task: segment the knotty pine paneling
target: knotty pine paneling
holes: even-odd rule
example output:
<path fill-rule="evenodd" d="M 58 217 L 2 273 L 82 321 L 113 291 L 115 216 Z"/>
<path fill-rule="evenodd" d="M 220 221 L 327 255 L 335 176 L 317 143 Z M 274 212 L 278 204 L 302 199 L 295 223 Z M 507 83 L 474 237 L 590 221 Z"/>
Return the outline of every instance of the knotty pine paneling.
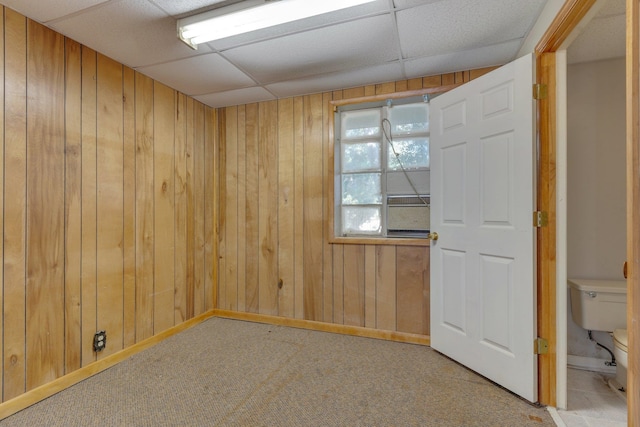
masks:
<path fill-rule="evenodd" d="M 97 213 L 96 220 L 97 272 L 96 283 L 97 317 L 96 329 L 107 331 L 109 345 L 102 352 L 98 353 L 98 358 L 103 358 L 118 351 L 123 348 L 123 230 L 123 161 L 123 95 L 122 90 L 123 66 L 103 55 L 97 54 L 97 110 L 96 131 L 97 135 L 96 146 L 96 194 Z"/>
<path fill-rule="evenodd" d="M 218 271 L 217 266 L 219 237 L 217 223 L 219 219 L 217 206 L 219 198 L 218 172 L 219 158 L 217 131 L 217 113 L 214 109 L 207 107 L 204 111 L 204 139 L 201 143 L 204 147 L 204 170 L 205 176 L 203 197 L 204 201 L 204 212 L 198 216 L 204 219 L 204 243 L 203 247 L 204 267 L 204 311 L 209 311 L 217 307 L 217 301 Z"/>
<path fill-rule="evenodd" d="M 205 219 L 204 215 L 205 209 L 205 197 L 212 197 L 209 195 L 205 194 L 205 165 L 206 161 L 205 156 L 205 138 L 206 126 L 205 107 L 197 102 L 194 106 L 194 169 L 193 198 L 194 209 L 193 216 L 194 229 L 193 233 L 194 239 L 194 276 L 193 280 L 194 288 L 194 316 L 200 315 L 206 311 L 205 268 Z"/>
<path fill-rule="evenodd" d="M 96 225 L 97 217 L 96 162 L 97 156 L 96 151 L 97 143 L 96 134 L 97 100 L 97 78 L 96 74 L 97 62 L 97 55 L 95 51 L 82 46 L 81 53 L 82 74 L 81 79 L 81 91 L 82 95 L 81 104 L 81 166 L 81 255 L 81 342 L 90 342 L 97 329 L 97 315 L 96 311 L 97 295 L 97 260 Z M 80 346 L 81 354 L 81 365 L 84 366 L 96 360 L 96 354 L 90 345 Z"/>
<path fill-rule="evenodd" d="M 80 342 L 82 335 L 82 319 L 81 302 L 82 270 L 81 266 L 82 258 L 82 221 L 82 193 L 82 146 L 82 78 L 81 45 L 71 40 L 66 39 L 65 44 L 65 86 L 66 90 L 64 111 L 66 124 L 65 133 L 65 199 L 65 214 L 64 218 L 65 240 L 65 342 Z M 81 367 L 81 352 L 79 346 L 70 346 L 65 348 L 65 371 L 70 372 Z"/>
<path fill-rule="evenodd" d="M 219 299 L 221 309 L 281 316 L 425 335 L 429 335 L 429 247 L 353 244 L 330 244 L 328 238 L 332 225 L 330 220 L 331 148 L 329 130 L 333 116 L 328 107 L 330 101 L 421 89 L 466 82 L 490 70 L 482 69 L 379 84 L 260 103 L 218 109 L 220 170 Z"/>
<path fill-rule="evenodd" d="M 3 325 L 3 399 L 6 400 L 17 396 L 24 392 L 26 381 L 26 278 L 27 274 L 25 266 L 26 252 L 27 152 L 27 112 L 26 108 L 27 90 L 27 23 L 24 17 L 6 8 L 4 18 L 5 56 L 4 60 L 5 76 L 4 84 L 5 92 L 4 108 L 5 118 L 4 149 L 4 199 L 3 226 L 4 230 Z"/>
<path fill-rule="evenodd" d="M 2 401 L 6 401 L 125 348 L 213 308 L 217 274 L 213 258 L 216 254 L 215 203 L 217 199 L 217 112 L 7 8 L 0 8 L 0 100 L 1 143 L 0 158 L 1 235 L 0 255 L 2 312 L 0 327 L 0 352 L 3 362 L 0 374 Z M 107 348 L 101 353 L 93 352 L 93 336 L 100 328 L 107 331 Z M 276 128 L 267 114 L 266 125 Z"/>
<path fill-rule="evenodd" d="M 26 224 L 27 228 L 26 254 L 26 336 L 26 388 L 32 389 L 64 374 L 64 278 L 64 245 L 65 141 L 64 137 L 65 123 L 65 84 L 64 37 L 31 21 L 27 21 L 27 149 L 26 164 L 27 180 L 26 184 L 27 194 Z"/>
<path fill-rule="evenodd" d="M 124 126 L 123 145 L 123 239 L 123 271 L 123 308 L 124 312 L 123 321 L 123 346 L 127 348 L 136 342 L 136 280 L 136 248 L 135 244 L 136 234 L 135 226 L 136 182 L 136 132 L 135 109 L 135 72 L 131 69 L 124 67 L 123 72 L 123 122 Z"/>
<path fill-rule="evenodd" d="M 0 7 L 0 58 L 5 58 L 5 51 L 4 47 L 5 37 L 5 27 L 4 10 Z M 0 227 L 0 252 L 0 260 L 4 260 L 4 227 Z M 5 113 L 4 108 L 0 108 L 0 128 L 5 129 Z M 5 359 L 4 345 L 3 340 L 0 340 L 0 358 L 4 366 Z M 5 162 L 5 148 L 3 143 L 0 151 L 0 168 Z M 0 400 L 3 393 L 3 387 L 4 369 L 0 369 Z M 4 283 L 0 283 L 0 302 L 4 305 Z M 5 71 L 4 67 L 0 67 L 0 82 L 4 84 L 5 78 Z M 0 99 L 5 99 L 5 85 L 0 83 Z M 4 315 L 0 315 L 0 330 L 4 330 L 4 324 L 5 322 Z M 4 174 L 0 174 L 0 188 L 4 188 L 5 179 Z M 0 192 L 0 206 L 4 206 L 5 197 L 4 192 Z M 4 277 L 4 262 L 0 262 L 0 277 Z"/>
<path fill-rule="evenodd" d="M 176 102 L 175 91 L 164 85 L 154 82 L 154 156 L 153 160 L 154 170 L 154 193 L 153 197 L 154 207 L 153 219 L 154 223 L 154 319 L 154 334 L 174 325 L 175 291 L 175 219 L 174 202 L 175 190 L 174 186 L 175 128 L 175 120 Z"/>
<path fill-rule="evenodd" d="M 187 161 L 188 157 L 187 146 L 187 96 L 177 93 L 175 115 L 174 171 L 174 223 L 175 249 L 174 253 L 175 259 L 174 273 L 175 285 L 174 323 L 181 323 L 187 319 L 187 283 L 188 279 L 187 268 L 187 203 L 188 199 L 187 188 Z"/>
<path fill-rule="evenodd" d="M 277 137 L 278 145 L 277 149 L 278 155 L 278 173 L 276 190 L 278 194 L 277 222 L 278 226 L 277 267 L 276 271 L 278 283 L 278 307 L 277 314 L 290 318 L 294 318 L 295 274 L 295 204 L 294 187 L 295 183 L 294 136 L 294 108 L 293 97 L 278 101 L 278 130 Z"/>
<path fill-rule="evenodd" d="M 262 314 L 278 315 L 278 260 L 277 256 L 278 246 L 278 199 L 277 126 L 278 110 L 276 101 L 259 103 L 258 112 L 258 129 L 260 137 L 258 164 L 258 173 L 259 181 L 257 198 L 259 210 L 258 232 L 259 246 L 258 271 L 258 302 Z"/>
<path fill-rule="evenodd" d="M 303 162 L 303 202 L 300 208 L 303 212 L 303 260 L 303 298 L 304 302 L 302 315 L 304 319 L 323 321 L 323 293 L 325 284 L 323 274 L 324 261 L 323 256 L 323 205 L 325 201 L 323 191 L 324 187 L 323 160 L 323 115 L 326 111 L 321 93 L 303 97 L 303 108 L 302 112 L 304 121 Z"/>
<path fill-rule="evenodd" d="M 230 283 L 229 286 L 238 286 L 245 287 L 245 299 L 244 303 L 246 312 L 258 313 L 259 306 L 258 301 L 258 286 L 259 278 L 258 271 L 259 249 L 258 221 L 260 212 L 258 203 L 258 188 L 259 178 L 258 167 L 259 161 L 258 104 L 248 104 L 246 108 L 245 121 L 238 124 L 245 127 L 246 176 L 245 191 L 245 217 L 239 219 L 244 225 L 246 229 L 245 258 L 246 266 L 246 283 Z M 223 158 L 221 154 L 220 169 L 220 181 L 227 183 Z M 221 260 L 229 260 L 229 256 L 221 253 Z M 221 215 L 220 224 L 225 223 L 225 215 Z M 226 185 L 221 185 L 221 195 L 225 192 Z M 236 254 L 236 257 L 240 257 L 244 254 Z M 242 295 L 243 291 L 237 294 Z M 220 144 L 224 144 L 221 139 Z M 244 305 L 239 302 L 239 306 Z"/>

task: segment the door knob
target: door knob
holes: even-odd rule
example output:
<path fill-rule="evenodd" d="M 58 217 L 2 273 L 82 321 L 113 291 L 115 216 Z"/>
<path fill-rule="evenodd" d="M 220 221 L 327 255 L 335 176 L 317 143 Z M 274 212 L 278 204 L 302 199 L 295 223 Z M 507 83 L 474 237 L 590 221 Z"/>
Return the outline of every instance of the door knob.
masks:
<path fill-rule="evenodd" d="M 427 235 L 428 239 L 435 241 L 437 241 L 439 236 L 437 232 L 432 232 Z"/>

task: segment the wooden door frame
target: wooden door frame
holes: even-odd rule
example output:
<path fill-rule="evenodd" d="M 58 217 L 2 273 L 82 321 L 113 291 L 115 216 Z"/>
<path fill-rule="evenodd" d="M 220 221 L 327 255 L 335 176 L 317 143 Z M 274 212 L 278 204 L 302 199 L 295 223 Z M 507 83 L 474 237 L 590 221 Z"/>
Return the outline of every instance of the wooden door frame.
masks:
<path fill-rule="evenodd" d="M 640 356 L 640 326 L 638 322 L 640 315 L 640 291 L 639 286 L 640 274 L 634 273 L 640 271 L 640 118 L 640 103 L 639 99 L 640 79 L 640 0 L 627 0 L 626 7 L 627 21 L 626 28 L 626 95 L 627 163 L 627 271 L 627 327 L 629 339 L 628 346 L 628 385 L 627 390 L 628 426 L 640 426 Z"/>
<path fill-rule="evenodd" d="M 549 339 L 549 353 L 539 357 L 539 403 L 556 406 L 556 198 L 556 71 L 556 54 L 597 0 L 567 0 L 535 48 L 538 83 L 547 85 L 549 95 L 538 103 L 538 141 L 539 147 L 538 196 L 538 210 L 548 211 L 549 225 L 538 230 L 537 272 L 538 335 Z M 640 326 L 638 322 L 640 299 L 638 284 L 640 276 L 633 273 L 640 270 L 640 104 L 638 95 L 640 88 L 640 30 L 640 0 L 627 0 L 627 71 L 627 114 L 627 217 L 628 301 L 627 321 L 629 334 L 629 357 L 627 398 L 628 410 L 628 426 L 640 426 L 640 357 Z"/>
<path fill-rule="evenodd" d="M 538 101 L 538 158 L 537 209 L 548 213 L 548 225 L 538 229 L 537 242 L 537 308 L 538 336 L 546 338 L 549 344 L 549 353 L 540 355 L 538 361 L 538 397 L 541 404 L 556 406 L 557 339 L 556 330 L 557 311 L 556 306 L 556 179 L 556 124 L 557 119 L 556 92 L 556 53 L 592 7 L 597 0 L 567 0 L 535 47 L 536 65 L 536 83 L 547 85 L 547 96 Z"/>

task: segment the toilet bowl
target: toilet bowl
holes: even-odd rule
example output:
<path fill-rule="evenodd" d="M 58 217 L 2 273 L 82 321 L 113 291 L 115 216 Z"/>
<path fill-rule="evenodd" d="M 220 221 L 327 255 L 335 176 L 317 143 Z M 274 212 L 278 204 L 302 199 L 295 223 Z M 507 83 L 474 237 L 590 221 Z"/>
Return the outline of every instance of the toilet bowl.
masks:
<path fill-rule="evenodd" d="M 614 348 L 613 351 L 616 361 L 616 388 L 621 390 L 619 391 L 625 391 L 627 386 L 628 345 L 628 337 L 626 329 L 616 329 L 613 333 Z"/>

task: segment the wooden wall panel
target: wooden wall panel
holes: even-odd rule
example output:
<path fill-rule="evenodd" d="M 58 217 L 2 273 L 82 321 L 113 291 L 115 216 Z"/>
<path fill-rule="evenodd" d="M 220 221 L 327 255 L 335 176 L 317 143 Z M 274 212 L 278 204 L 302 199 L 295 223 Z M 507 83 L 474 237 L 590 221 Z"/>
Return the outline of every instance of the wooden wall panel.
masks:
<path fill-rule="evenodd" d="M 221 201 L 220 208 L 224 215 L 224 219 L 220 224 L 220 241 L 219 250 L 221 254 L 219 268 L 223 275 L 219 295 L 219 307 L 228 310 L 237 310 L 238 304 L 238 211 L 238 147 L 239 143 L 238 136 L 238 107 L 231 107 L 226 109 L 224 116 L 226 118 L 220 122 L 220 130 L 224 125 L 224 154 L 221 158 L 225 166 L 224 174 L 226 183 L 221 192 Z M 228 255 L 230 259 L 228 263 L 225 262 Z"/>
<path fill-rule="evenodd" d="M 278 113 L 276 101 L 259 103 L 258 118 L 260 139 L 258 163 L 258 208 L 260 213 L 258 223 L 259 255 L 258 262 L 259 310 L 260 314 L 278 315 L 278 266 L 277 262 L 278 236 L 278 175 L 277 152 L 277 121 Z"/>
<path fill-rule="evenodd" d="M 154 91 L 154 215 L 154 290 L 153 294 L 154 306 L 154 334 L 161 332 L 174 325 L 174 312 L 175 304 L 174 295 L 175 249 L 174 174 L 175 110 L 175 92 L 167 86 L 154 82 Z"/>
<path fill-rule="evenodd" d="M 277 214 L 278 236 L 277 254 L 278 262 L 278 314 L 284 317 L 293 318 L 295 314 L 294 306 L 295 286 L 295 201 L 294 187 L 295 183 L 294 116 L 294 109 L 293 97 L 278 102 L 278 179 L 278 210 Z"/>
<path fill-rule="evenodd" d="M 97 155 L 96 166 L 97 188 L 97 298 L 100 302 L 97 306 L 97 329 L 106 331 L 109 338 L 104 351 L 97 354 L 100 359 L 123 349 L 123 276 L 124 270 L 123 259 L 123 213 L 124 209 L 123 188 L 123 97 L 122 90 L 123 72 L 122 65 L 98 53 L 97 66 Z"/>
<path fill-rule="evenodd" d="M 187 96 L 178 93 L 176 104 L 175 114 L 174 177 L 174 221 L 175 255 L 175 294 L 174 317 L 175 323 L 181 323 L 187 319 L 187 285 L 188 281 L 187 272 L 187 205 L 188 201 L 187 188 Z"/>
<path fill-rule="evenodd" d="M 241 105 L 238 109 L 237 150 L 237 205 L 238 219 L 237 242 L 237 256 L 236 309 L 243 312 L 246 308 L 246 257 L 240 255 L 246 253 L 246 230 L 243 219 L 246 218 L 247 201 L 246 182 L 246 146 L 245 142 L 246 138 L 246 107 Z M 218 172 L 216 176 L 220 177 L 221 168 L 218 165 Z M 223 163 L 220 157 L 218 162 Z M 219 224 L 221 218 L 216 222 Z"/>
<path fill-rule="evenodd" d="M 154 173 L 153 169 L 154 149 L 154 126 L 153 81 L 144 75 L 136 73 L 136 110 L 135 114 L 136 126 L 136 267 L 136 342 L 140 341 L 153 335 L 153 324 L 154 260 Z"/>
<path fill-rule="evenodd" d="M 323 112 L 326 108 L 322 103 L 322 94 L 304 96 L 304 201 L 303 205 L 304 237 L 303 247 L 304 277 L 304 319 L 323 321 L 323 233 L 324 229 L 323 214 L 323 164 L 321 160 L 323 156 Z"/>
<path fill-rule="evenodd" d="M 234 144 L 227 135 L 227 121 L 236 123 L 235 110 L 234 108 L 222 110 L 218 117 L 218 126 L 221 142 L 219 146 L 220 154 L 220 168 L 218 172 L 222 178 L 220 181 L 218 213 L 220 217 L 218 224 L 218 251 L 220 255 L 217 261 L 219 270 L 223 279 L 219 285 L 218 305 L 223 308 L 226 307 L 226 295 L 228 284 L 226 281 L 227 272 L 226 265 L 226 245 L 227 241 L 226 232 L 226 226 L 227 220 L 235 221 L 235 219 L 229 218 L 228 219 L 226 197 L 230 183 L 230 179 L 227 174 L 227 148 L 228 144 Z"/>
<path fill-rule="evenodd" d="M 5 112 L 4 108 L 5 92 L 5 72 L 4 67 L 0 67 L 0 97 L 3 101 L 0 104 L 0 128 L 5 130 Z M 5 27 L 4 10 L 0 7 L 0 57 L 3 61 L 5 57 L 5 33 L 4 29 Z M 0 188 L 4 188 L 5 143 L 4 134 L 0 136 Z M 4 369 L 3 368 L 5 356 L 4 351 L 4 342 L 0 338 L 0 401 L 2 400 L 3 388 Z M 0 277 L 4 277 L 4 249 L 4 227 L 0 227 Z M 4 307 L 4 281 L 0 281 L 0 307 Z M 5 320 L 3 315 L 0 315 L 0 330 L 4 331 L 4 326 Z M 0 206 L 4 207 L 4 190 L 0 194 Z"/>
<path fill-rule="evenodd" d="M 194 109 L 195 121 L 194 126 L 195 130 L 194 149 L 194 183 L 193 190 L 194 212 L 194 239 L 195 245 L 194 268 L 194 315 L 204 314 L 206 305 L 205 298 L 205 273 L 204 266 L 205 226 L 204 213 L 205 183 L 205 119 L 204 115 L 205 111 L 204 106 L 200 104 L 196 104 Z"/>
<path fill-rule="evenodd" d="M 217 133 L 217 111 L 209 107 L 204 107 L 204 137 L 205 165 L 204 208 L 203 216 L 204 220 L 204 240 L 203 251 L 205 276 L 204 287 L 204 310 L 208 311 L 217 307 L 218 268 L 215 261 L 218 257 L 218 228 L 216 223 L 219 219 L 216 211 L 219 198 L 219 187 L 216 179 L 219 162 L 218 155 L 219 151 L 217 147 L 218 142 Z"/>
<path fill-rule="evenodd" d="M 110 59 L 8 9 L 0 8 L 0 100 L 0 123 L 3 129 L 0 156 L 1 243 L 0 248 L 0 307 L 1 401 L 6 401 L 132 345 L 159 332 L 190 319 L 215 305 L 214 291 L 217 284 L 215 210 L 217 200 L 217 112 Z M 107 332 L 107 348 L 98 354 L 93 349 L 93 335 L 102 328 Z"/>
<path fill-rule="evenodd" d="M 384 330 L 396 331 L 397 306 L 396 302 L 397 298 L 397 289 L 396 254 L 397 248 L 394 246 L 383 246 L 381 245 L 376 247 L 376 267 L 375 271 L 376 281 L 376 290 L 375 303 L 377 308 L 376 313 L 376 328 Z"/>
<path fill-rule="evenodd" d="M 333 322 L 339 324 L 344 324 L 344 245 L 334 245 L 332 257 L 333 269 L 332 273 L 333 275 L 333 307 L 334 311 L 333 316 Z"/>
<path fill-rule="evenodd" d="M 304 97 L 295 97 L 293 101 L 294 121 L 294 186 L 293 190 L 294 198 L 294 250 L 295 254 L 294 273 L 295 286 L 294 295 L 294 317 L 298 319 L 303 319 L 305 315 L 304 312 L 304 244 L 305 240 L 304 225 L 304 167 L 305 159 L 304 150 L 305 120 L 303 112 L 304 110 Z"/>
<path fill-rule="evenodd" d="M 344 245 L 344 294 L 343 298 L 344 314 L 344 324 L 352 326 L 365 326 L 365 245 Z"/>
<path fill-rule="evenodd" d="M 377 282 L 376 277 L 377 267 L 376 246 L 372 245 L 365 245 L 365 258 L 364 262 L 365 272 L 364 295 L 364 306 L 365 310 L 364 314 L 364 326 L 370 328 L 376 328 L 376 304 Z"/>
<path fill-rule="evenodd" d="M 195 256 L 196 252 L 195 241 L 195 214 L 194 191 L 194 163 L 195 151 L 194 153 L 196 115 L 195 112 L 196 104 L 193 98 L 187 98 L 186 103 L 186 107 L 185 154 L 186 158 L 185 171 L 185 187 L 186 199 L 185 203 L 186 213 L 186 222 L 185 226 L 186 232 L 186 273 L 185 296 L 186 300 L 185 307 L 185 318 L 189 319 L 194 316 L 195 306 Z"/>
<path fill-rule="evenodd" d="M 396 273 L 397 287 L 397 331 L 428 335 L 429 331 L 428 324 L 429 320 L 428 279 L 428 265 L 429 255 L 427 247 L 398 246 L 396 250 L 396 261 L 397 269 Z"/>
<path fill-rule="evenodd" d="M 124 270 L 123 281 L 123 301 L 124 307 L 123 330 L 123 343 L 125 348 L 133 345 L 136 341 L 135 329 L 136 323 L 136 212 L 136 132 L 135 109 L 135 71 L 125 66 L 123 70 L 123 132 L 123 253 L 123 266 Z"/>
<path fill-rule="evenodd" d="M 3 368 L 4 372 L 3 391 L 3 399 L 7 400 L 17 396 L 25 391 L 26 375 L 25 335 L 26 323 L 26 275 L 25 264 L 26 242 L 26 184 L 27 166 L 26 162 L 27 134 L 26 100 L 27 96 L 27 64 L 26 21 L 24 17 L 6 8 L 5 13 L 5 79 L 4 83 L 5 101 L 5 162 L 4 167 L 5 183 L 4 194 L 4 308 L 3 312 L 4 342 Z"/>
<path fill-rule="evenodd" d="M 96 207 L 97 196 L 96 183 L 97 141 L 96 130 L 97 106 L 96 102 L 97 90 L 97 55 L 95 51 L 82 46 L 81 52 L 82 56 L 82 129 L 81 142 L 82 176 L 81 205 L 82 212 L 81 239 L 82 250 L 81 273 L 81 303 L 82 335 L 80 343 L 81 347 L 82 367 L 96 360 L 96 354 L 90 344 L 97 329 L 97 280 L 96 273 L 97 257 L 96 242 L 97 214 Z"/>
<path fill-rule="evenodd" d="M 26 389 L 30 390 L 64 374 L 64 310 L 59 309 L 64 306 L 64 234 L 65 147 L 64 138 L 65 122 L 64 37 L 32 21 L 28 21 L 27 36 L 27 244 L 26 265 L 27 273 L 26 294 L 27 374 Z"/>
<path fill-rule="evenodd" d="M 66 55 L 65 68 L 66 103 L 65 108 L 66 137 L 65 144 L 65 208 L 64 219 L 65 237 L 64 252 L 65 266 L 65 342 L 70 344 L 65 347 L 65 372 L 71 372 L 81 367 L 81 339 L 82 333 L 81 324 L 81 293 L 82 231 L 81 224 L 82 212 L 81 208 L 82 196 L 81 192 L 82 174 L 81 139 L 82 101 L 81 97 L 82 91 L 81 81 L 82 77 L 81 45 L 71 40 L 65 40 Z"/>
<path fill-rule="evenodd" d="M 246 311 L 258 314 L 259 306 L 259 296 L 258 291 L 259 275 L 258 271 L 259 257 L 259 237 L 258 220 L 260 215 L 258 202 L 259 180 L 258 166 L 259 162 L 258 117 L 258 104 L 248 104 L 246 108 L 245 134 L 246 172 L 246 186 L 245 191 L 246 197 L 244 222 L 246 231 L 246 260 L 246 281 L 245 285 L 246 304 Z M 223 165 L 220 165 L 220 173 L 223 174 Z"/>

